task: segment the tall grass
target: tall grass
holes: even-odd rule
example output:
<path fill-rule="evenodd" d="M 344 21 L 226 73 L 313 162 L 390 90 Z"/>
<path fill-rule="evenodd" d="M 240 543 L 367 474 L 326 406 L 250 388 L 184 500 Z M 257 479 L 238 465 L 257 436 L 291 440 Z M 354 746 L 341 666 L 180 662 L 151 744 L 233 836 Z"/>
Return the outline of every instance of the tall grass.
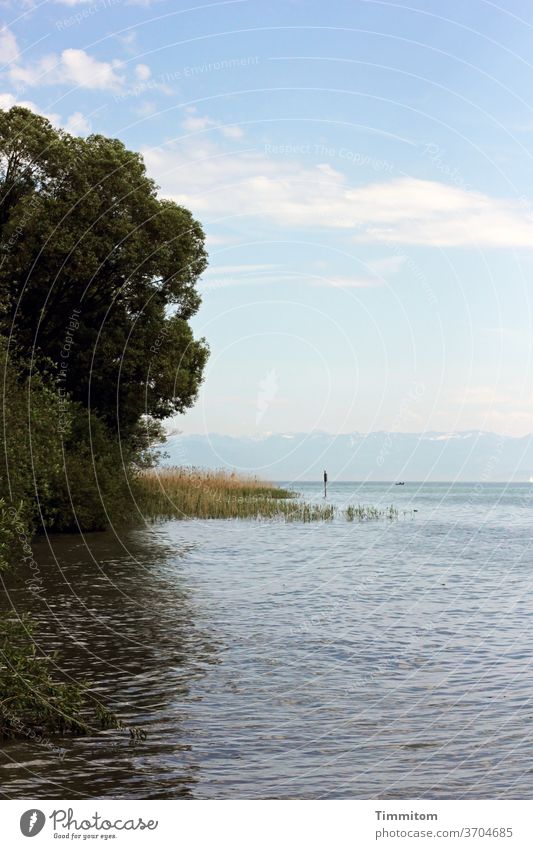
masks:
<path fill-rule="evenodd" d="M 350 505 L 343 511 L 345 518 L 349 521 L 356 521 L 373 520 L 385 518 L 392 520 L 398 518 L 398 510 L 392 505 L 385 508 L 377 508 L 372 506 L 356 505 L 358 506 Z"/>
<path fill-rule="evenodd" d="M 173 467 L 162 469 L 149 469 L 140 474 L 138 481 L 141 493 L 141 507 L 146 517 L 153 519 L 176 518 L 201 518 L 205 519 L 273 517 L 282 514 L 294 493 L 256 478 L 238 475 L 221 470 L 205 471 L 194 468 Z"/>
<path fill-rule="evenodd" d="M 360 521 L 398 518 L 398 511 L 392 506 L 384 509 L 360 505 L 347 507 L 343 510 L 328 504 L 310 504 L 297 499 L 294 492 L 256 478 L 239 475 L 222 470 L 206 471 L 194 468 L 171 467 L 146 470 L 140 474 L 138 480 L 141 497 L 141 508 L 146 518 L 154 521 L 173 518 L 226 519 L 242 519 L 277 518 L 290 522 L 330 521 L 339 516 L 349 521 Z"/>

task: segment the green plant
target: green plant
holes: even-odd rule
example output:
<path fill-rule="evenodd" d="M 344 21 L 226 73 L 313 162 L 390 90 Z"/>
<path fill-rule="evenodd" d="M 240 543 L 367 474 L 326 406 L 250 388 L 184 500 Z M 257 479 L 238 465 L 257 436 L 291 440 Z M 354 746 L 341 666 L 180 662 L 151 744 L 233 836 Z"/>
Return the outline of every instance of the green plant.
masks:
<path fill-rule="evenodd" d="M 359 505 L 349 505 L 345 508 L 344 513 L 345 518 L 349 521 L 358 521 L 375 520 L 385 518 L 392 520 L 398 518 L 398 510 L 392 505 L 386 508 L 379 508 L 372 506 Z"/>
<path fill-rule="evenodd" d="M 14 337 L 20 353 L 28 360 L 36 355 L 52 365 L 56 378 L 71 398 L 91 410 L 124 439 L 131 437 L 144 413 L 160 420 L 190 408 L 196 397 L 209 351 L 205 340 L 194 338 L 189 322 L 201 304 L 196 282 L 208 264 L 203 230 L 188 210 L 167 199 L 159 199 L 155 183 L 149 178 L 141 155 L 128 149 L 118 140 L 95 134 L 82 139 L 55 128 L 45 117 L 16 105 L 8 111 L 0 110 L 0 305 L 0 330 Z"/>
<path fill-rule="evenodd" d="M 146 518 L 154 521 L 171 518 L 232 519 L 282 519 L 289 522 L 300 522 L 331 521 L 339 515 L 349 521 L 362 521 L 398 518 L 398 510 L 393 506 L 382 508 L 360 505 L 350 505 L 342 511 L 332 505 L 307 503 L 296 498 L 295 493 L 260 480 L 222 471 L 205 471 L 192 468 L 159 468 L 145 471 L 137 477 L 139 506 Z"/>
<path fill-rule="evenodd" d="M 17 619 L 0 616 L 0 738 L 29 737 L 39 734 L 85 734 L 111 728 L 129 731 L 130 736 L 138 740 L 146 739 L 146 732 L 138 726 L 128 727 L 92 693 L 86 682 L 76 684 L 58 681 L 51 671 L 57 664 L 57 655 L 47 655 L 38 651 L 34 637 L 36 625 L 27 615 Z"/>

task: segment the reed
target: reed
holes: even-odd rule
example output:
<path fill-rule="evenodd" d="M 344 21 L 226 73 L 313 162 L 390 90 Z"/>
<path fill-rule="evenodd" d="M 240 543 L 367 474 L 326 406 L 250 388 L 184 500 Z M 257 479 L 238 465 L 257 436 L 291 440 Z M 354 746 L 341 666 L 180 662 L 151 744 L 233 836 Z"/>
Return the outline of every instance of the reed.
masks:
<path fill-rule="evenodd" d="M 332 505 L 307 503 L 296 498 L 296 493 L 256 478 L 239 475 L 222 470 L 206 471 L 195 468 L 172 467 L 153 469 L 142 472 L 138 479 L 142 511 L 147 519 L 153 521 L 175 518 L 224 519 L 278 519 L 288 522 L 300 522 L 331 521 L 338 517 L 351 521 L 363 521 L 398 518 L 398 510 L 393 506 L 382 508 L 360 505 L 351 505 L 342 510 Z"/>
<path fill-rule="evenodd" d="M 398 518 L 398 510 L 392 505 L 385 508 L 378 508 L 371 506 L 366 506 L 360 505 L 349 505 L 343 512 L 347 521 L 359 521 L 383 519 L 388 519 L 392 520 Z M 406 511 L 403 512 L 405 516 Z"/>
<path fill-rule="evenodd" d="M 138 480 L 141 496 L 141 506 L 146 517 L 150 519 L 179 518 L 202 518 L 207 519 L 272 517 L 285 514 L 291 509 L 287 506 L 295 493 L 256 478 L 229 473 L 223 470 L 205 471 L 194 468 L 173 467 L 162 469 L 151 469 L 140 474 Z"/>

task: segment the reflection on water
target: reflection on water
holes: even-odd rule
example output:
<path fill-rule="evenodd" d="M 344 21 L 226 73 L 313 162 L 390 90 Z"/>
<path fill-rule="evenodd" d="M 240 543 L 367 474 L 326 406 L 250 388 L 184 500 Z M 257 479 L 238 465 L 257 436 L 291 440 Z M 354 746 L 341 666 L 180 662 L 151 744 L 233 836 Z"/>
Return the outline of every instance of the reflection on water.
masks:
<path fill-rule="evenodd" d="M 90 681 L 126 724 L 142 725 L 149 735 L 148 746 L 130 742 L 128 732 L 109 731 L 97 736 L 52 741 L 68 750 L 62 759 L 45 744 L 11 743 L 6 746 L 1 785 L 5 796 L 83 797 L 87 796 L 158 797 L 185 797 L 191 795 L 197 770 L 181 727 L 191 688 L 209 665 L 217 661 L 215 643 L 202 627 L 202 612 L 196 610 L 181 576 L 180 562 L 190 548 L 177 535 L 171 546 L 156 530 L 149 532 L 130 532 L 120 541 L 112 533 L 53 537 L 34 546 L 34 555 L 39 565 L 44 588 L 40 600 L 29 595 L 25 587 L 26 572 L 18 572 L 17 581 L 9 584 L 7 597 L 15 610 L 29 609 L 40 622 L 39 639 L 46 651 L 59 651 L 63 673 Z"/>
<path fill-rule="evenodd" d="M 332 484 L 329 497 L 335 502 L 394 503 L 411 512 L 397 522 L 309 524 L 229 521 L 175 522 L 123 533 L 119 539 L 111 533 L 51 538 L 33 546 L 45 589 L 41 599 L 28 595 L 23 571 L 9 581 L 4 604 L 31 611 L 40 623 L 39 637 L 46 650 L 59 649 L 63 673 L 88 678 L 124 722 L 144 726 L 148 740 L 132 744 L 125 732 L 109 731 L 93 737 L 66 739 L 63 760 L 47 745 L 18 741 L 4 744 L 0 776 L 3 797 L 226 798 L 484 798 L 489 797 L 532 798 L 531 731 L 533 727 L 531 537 L 532 487 L 362 486 Z M 320 485 L 306 487 L 306 498 L 320 498 Z"/>

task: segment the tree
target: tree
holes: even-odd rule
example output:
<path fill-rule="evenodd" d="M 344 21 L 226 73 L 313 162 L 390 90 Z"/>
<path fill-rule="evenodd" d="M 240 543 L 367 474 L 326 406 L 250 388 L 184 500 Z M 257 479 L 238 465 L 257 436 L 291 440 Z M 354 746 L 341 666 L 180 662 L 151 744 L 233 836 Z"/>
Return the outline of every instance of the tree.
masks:
<path fill-rule="evenodd" d="M 169 200 L 159 199 L 154 182 L 147 175 L 141 155 L 128 151 L 120 141 L 96 135 L 81 140 L 53 127 L 46 119 L 18 106 L 0 113 L 0 304 L 0 331 L 13 340 L 21 357 L 55 365 L 58 388 L 96 414 L 124 438 L 133 436 L 143 415 L 161 419 L 189 408 L 196 397 L 209 351 L 204 339 L 195 339 L 188 322 L 201 305 L 196 283 L 207 264 L 203 230 L 188 210 Z"/>

